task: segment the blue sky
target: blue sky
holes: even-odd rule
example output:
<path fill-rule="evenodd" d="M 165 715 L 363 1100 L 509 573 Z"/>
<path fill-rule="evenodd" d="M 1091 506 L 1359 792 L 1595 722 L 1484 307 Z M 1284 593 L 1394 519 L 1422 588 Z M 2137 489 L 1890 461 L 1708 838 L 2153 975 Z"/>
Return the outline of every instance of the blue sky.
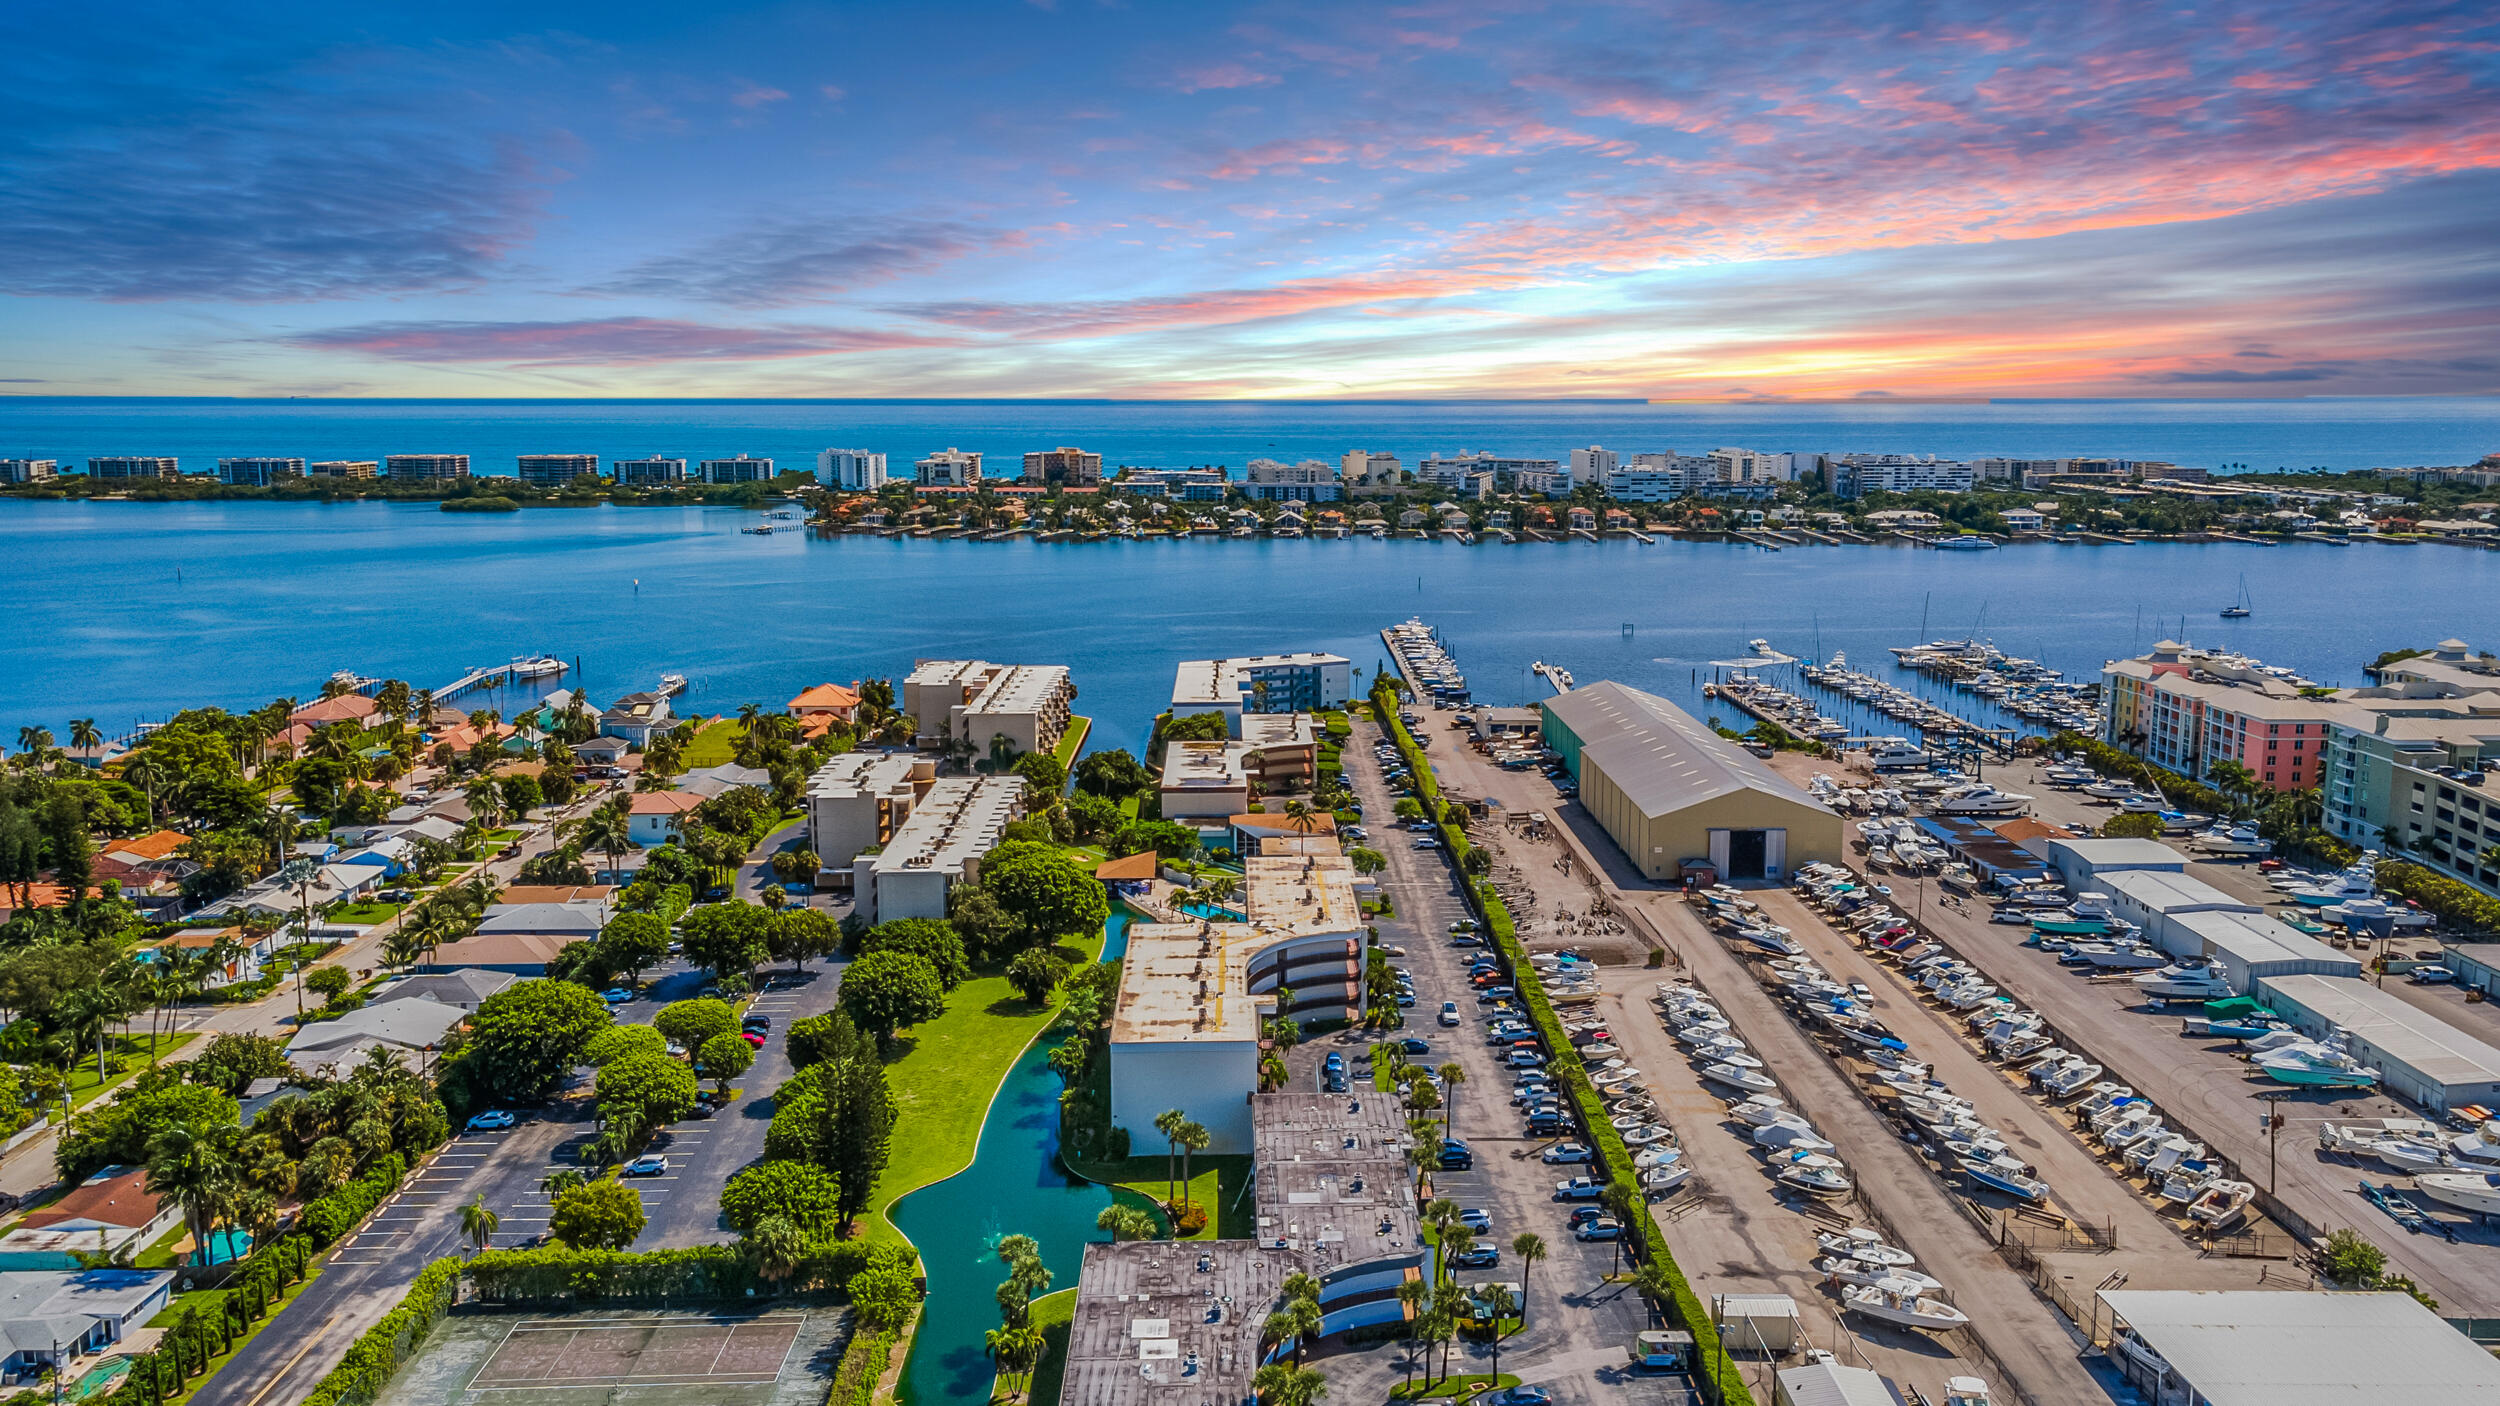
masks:
<path fill-rule="evenodd" d="M 0 132 L 0 391 L 47 394 L 1127 396 L 1654 396 L 2458 394 L 2500 389 L 2500 10 L 2486 4 L 2004 5 L 1895 3 L 1055 5 L 17 7 L 0 19 L 0 70 L 13 100 Z"/>

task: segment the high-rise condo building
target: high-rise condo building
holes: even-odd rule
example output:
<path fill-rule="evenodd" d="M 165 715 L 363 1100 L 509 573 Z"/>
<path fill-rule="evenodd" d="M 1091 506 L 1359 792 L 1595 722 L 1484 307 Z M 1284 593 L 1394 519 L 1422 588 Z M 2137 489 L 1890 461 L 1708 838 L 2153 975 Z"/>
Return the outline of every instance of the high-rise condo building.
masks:
<path fill-rule="evenodd" d="M 830 448 L 819 452 L 817 463 L 817 478 L 820 484 L 852 491 L 876 492 L 888 482 L 887 457 L 884 453 L 857 449 Z"/>
<path fill-rule="evenodd" d="M 599 476 L 599 460 L 596 454 L 525 454 L 517 457 L 517 476 L 523 483 L 543 487 L 562 487 L 580 475 Z"/>
<path fill-rule="evenodd" d="M 687 478 L 687 460 L 681 457 L 652 456 L 638 459 L 619 459 L 613 465 L 616 482 L 622 485 L 661 485 L 683 483 Z"/>
<path fill-rule="evenodd" d="M 771 481 L 775 476 L 775 461 L 769 458 L 757 458 L 742 453 L 732 458 L 703 460 L 700 465 L 700 476 L 703 482 L 714 484 L 734 484 Z"/>
<path fill-rule="evenodd" d="M 950 447 L 917 461 L 915 465 L 917 484 L 924 487 L 968 487 L 982 480 L 982 455 L 979 451 L 966 452 Z"/>
<path fill-rule="evenodd" d="M 223 483 L 241 486 L 266 486 L 276 481 L 303 478 L 306 472 L 306 461 L 299 457 L 235 457 L 219 459 L 218 476 Z"/>
<path fill-rule="evenodd" d="M 471 477 L 470 457 L 465 454 L 393 454 L 385 457 L 384 470 L 388 477 L 395 480 L 434 481 L 465 479 Z"/>
<path fill-rule="evenodd" d="M 306 466 L 308 477 L 346 479 L 372 479 L 378 476 L 379 466 L 375 460 L 338 460 L 334 461 L 315 461 Z"/>
<path fill-rule="evenodd" d="M 118 480 L 147 478 L 172 479 L 179 476 L 178 459 L 168 456 L 105 456 L 89 458 L 88 473 L 90 477 L 102 480 Z"/>
<path fill-rule="evenodd" d="M 55 479 L 58 474 L 58 461 L 50 459 L 13 458 L 0 460 L 0 483 L 26 483 Z"/>
<path fill-rule="evenodd" d="M 1057 487 L 1094 487 L 1101 483 L 1102 455 L 1073 447 L 1064 446 L 1046 451 L 1027 452 L 1023 457 L 1023 480 L 1027 485 Z"/>

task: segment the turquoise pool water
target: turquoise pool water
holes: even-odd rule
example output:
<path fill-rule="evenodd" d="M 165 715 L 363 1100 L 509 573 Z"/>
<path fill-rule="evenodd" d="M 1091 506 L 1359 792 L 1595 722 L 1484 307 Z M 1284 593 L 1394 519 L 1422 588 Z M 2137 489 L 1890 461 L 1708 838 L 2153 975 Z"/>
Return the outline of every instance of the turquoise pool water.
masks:
<path fill-rule="evenodd" d="M 1181 905 L 1180 911 L 1191 916 L 1229 922 L 1246 922 L 1246 915 L 1238 911 L 1211 904 L 1193 903 Z"/>
<path fill-rule="evenodd" d="M 249 1253 L 253 1242 L 249 1233 L 240 1229 L 226 1228 L 214 1232 L 208 1237 L 206 1263 L 213 1265 L 238 1261 Z"/>
<path fill-rule="evenodd" d="M 908 1406 L 987 1400 L 993 1369 L 983 1349 L 984 1334 L 999 1323 L 993 1289 L 1006 1276 L 994 1248 L 1008 1234 L 1032 1235 L 1054 1277 L 1052 1291 L 1074 1287 L 1084 1242 L 1107 1238 L 1093 1223 L 1112 1193 L 1065 1171 L 1057 1159 L 1057 1105 L 1061 1084 L 1047 1064 L 1048 1041 L 1036 1040 L 1012 1067 L 988 1109 L 972 1163 L 953 1177 L 911 1193 L 893 1206 L 890 1217 L 920 1251 L 929 1284 L 924 1317 L 900 1383 L 899 1398 Z M 1130 910 L 1117 907 L 1107 926 L 1103 960 L 1123 956 Z"/>

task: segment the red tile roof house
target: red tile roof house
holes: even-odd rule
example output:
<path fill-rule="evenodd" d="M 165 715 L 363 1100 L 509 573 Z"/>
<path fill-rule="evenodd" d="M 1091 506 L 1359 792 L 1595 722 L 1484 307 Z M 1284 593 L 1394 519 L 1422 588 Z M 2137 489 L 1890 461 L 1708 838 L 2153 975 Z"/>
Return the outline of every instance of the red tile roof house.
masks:
<path fill-rule="evenodd" d="M 684 817 L 693 811 L 705 798 L 688 792 L 668 791 L 635 792 L 628 803 L 629 835 L 635 845 L 648 849 L 671 843 L 680 838 Z"/>
<path fill-rule="evenodd" d="M 179 1222 L 180 1206 L 169 1199 L 162 1201 L 145 1191 L 146 1169 L 116 1166 L 100 1169 L 79 1186 L 21 1220 L 6 1236 L 0 1236 L 0 1259 L 12 1254 L 34 1252 L 112 1252 L 127 1247 L 136 1253 Z"/>

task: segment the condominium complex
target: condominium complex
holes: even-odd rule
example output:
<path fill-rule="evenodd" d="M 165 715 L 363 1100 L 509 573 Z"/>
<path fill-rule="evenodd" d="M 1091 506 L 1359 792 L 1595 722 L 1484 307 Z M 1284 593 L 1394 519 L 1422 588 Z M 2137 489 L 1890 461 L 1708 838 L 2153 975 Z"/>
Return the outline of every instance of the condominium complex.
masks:
<path fill-rule="evenodd" d="M 616 460 L 613 465 L 616 482 L 621 485 L 677 484 L 686 481 L 688 461 L 681 457 L 650 456 L 645 458 Z"/>
<path fill-rule="evenodd" d="M 1341 482 L 1347 490 L 1394 488 L 1402 479 L 1402 465 L 1394 454 L 1363 450 L 1352 450 L 1343 455 L 1340 462 Z"/>
<path fill-rule="evenodd" d="M 1298 500 L 1306 502 L 1336 501 L 1343 495 L 1339 471 L 1322 460 L 1305 460 L 1289 465 L 1273 459 L 1257 458 L 1249 462 L 1245 490 L 1250 497 L 1275 501 Z"/>
<path fill-rule="evenodd" d="M 700 461 L 699 474 L 701 481 L 712 484 L 733 484 L 769 482 L 776 476 L 775 461 L 769 458 L 758 458 L 742 453 L 733 457 Z"/>
<path fill-rule="evenodd" d="M 88 476 L 100 480 L 155 479 L 172 479 L 179 476 L 179 460 L 170 456 L 104 456 L 88 458 Z"/>
<path fill-rule="evenodd" d="M 1055 487 L 1095 487 L 1102 482 L 1102 455 L 1070 446 L 1062 446 L 1051 450 L 1027 452 L 1022 460 L 1022 480 L 1025 484 Z"/>
<path fill-rule="evenodd" d="M 953 883 L 979 880 L 979 860 L 1001 842 L 1006 825 L 1022 816 L 1025 782 L 1019 776 L 1008 775 L 934 779 L 879 852 L 858 854 L 852 861 L 853 910 L 871 924 L 913 918 L 944 919 Z"/>
<path fill-rule="evenodd" d="M 241 486 L 265 486 L 278 481 L 304 478 L 306 474 L 306 461 L 299 457 L 237 457 L 219 459 L 218 476 L 221 482 Z"/>
<path fill-rule="evenodd" d="M 1837 456 L 1830 462 L 1845 481 L 1835 487 L 1846 496 L 1861 497 L 1873 492 L 1904 493 L 1918 491 L 1961 493 L 1971 490 L 1974 472 L 1969 464 L 1896 454 L 1855 454 Z"/>
<path fill-rule="evenodd" d="M 1180 822 L 1219 822 L 1248 811 L 1254 787 L 1264 792 L 1303 787 L 1316 779 L 1317 730 L 1309 713 L 1259 714 L 1233 719 L 1239 740 L 1176 740 L 1167 742 L 1159 784 L 1160 809 L 1164 819 Z"/>
<path fill-rule="evenodd" d="M 888 481 L 887 456 L 883 453 L 857 449 L 828 448 L 818 454 L 816 476 L 819 484 L 851 491 L 874 492 L 883 488 Z"/>
<path fill-rule="evenodd" d="M 358 480 L 374 479 L 379 473 L 379 463 L 371 460 L 313 461 L 306 466 L 307 477 Z"/>
<path fill-rule="evenodd" d="M 1069 721 L 1075 692 L 1067 667 L 1052 665 L 1005 665 L 976 660 L 919 660 L 904 682 L 903 710 L 914 719 L 920 745 L 929 746 L 955 738 L 986 752 L 1001 735 L 1018 753 L 1051 751 L 1057 746 Z"/>
<path fill-rule="evenodd" d="M 918 803 L 936 784 L 937 758 L 909 753 L 853 752 L 835 756 L 810 777 L 806 796 L 810 847 L 819 857 L 821 886 L 846 886 L 852 879 L 854 862 L 862 851 L 887 845 Z"/>
<path fill-rule="evenodd" d="M 1223 501 L 1232 481 L 1220 467 L 1192 467 L 1187 469 L 1124 469 L 1117 483 L 1119 491 L 1191 501 Z"/>
<path fill-rule="evenodd" d="M 396 454 L 385 456 L 384 471 L 392 480 L 435 481 L 466 479 L 471 477 L 470 457 L 465 454 Z"/>
<path fill-rule="evenodd" d="M 1575 483 L 1590 484 L 1603 489 L 1608 488 L 1620 463 L 1620 456 L 1614 451 L 1595 445 L 1569 451 L 1566 464 Z"/>
<path fill-rule="evenodd" d="M 52 459 L 22 458 L 0 459 L 0 482 L 23 483 L 50 480 L 58 477 L 58 462 Z"/>
<path fill-rule="evenodd" d="M 2335 694 L 2249 657 L 2163 640 L 2146 656 L 2104 664 L 2105 741 L 2157 765 L 2202 781 L 2225 760 L 2244 765 L 2265 789 L 2291 791 L 2319 785 L 2329 723 L 2350 714 Z"/>
<path fill-rule="evenodd" d="M 969 487 L 981 481 L 983 474 L 981 453 L 977 451 L 963 451 L 950 447 L 915 462 L 916 484 L 925 487 Z"/>
<path fill-rule="evenodd" d="M 1177 667 L 1169 711 L 1176 717 L 1203 712 L 1224 713 L 1230 735 L 1240 737 L 1243 714 L 1300 712 L 1344 707 L 1352 695 L 1351 664 L 1344 656 L 1312 652 L 1182 661 Z"/>
<path fill-rule="evenodd" d="M 2444 874 L 2500 895 L 2500 787 L 2491 777 L 2500 767 L 2500 659 L 2474 653 L 2460 640 L 2450 639 L 2426 654 L 2380 669 L 2380 685 L 2343 695 L 2349 714 L 2331 724 L 2324 763 L 2324 829 L 2357 845 L 2402 852 Z"/>
<path fill-rule="evenodd" d="M 1135 1130 L 1151 1128 L 1158 1113 L 1177 1107 L 1209 1130 L 1215 1154 L 1252 1151 L 1250 1095 L 1257 1087 L 1264 1022 L 1273 1016 L 1354 1022 L 1362 1017 L 1365 922 L 1358 903 L 1352 865 L 1336 853 L 1259 853 L 1244 857 L 1243 920 L 1132 924 L 1109 1038 L 1112 1122 Z M 1288 987 L 1295 1004 L 1280 1011 L 1275 991 Z M 1316 837 L 1299 843 L 1334 851 L 1334 839 Z"/>
<path fill-rule="evenodd" d="M 563 487 L 584 474 L 597 479 L 600 469 L 599 457 L 594 454 L 524 454 L 516 457 L 516 475 L 522 483 L 542 487 Z"/>

